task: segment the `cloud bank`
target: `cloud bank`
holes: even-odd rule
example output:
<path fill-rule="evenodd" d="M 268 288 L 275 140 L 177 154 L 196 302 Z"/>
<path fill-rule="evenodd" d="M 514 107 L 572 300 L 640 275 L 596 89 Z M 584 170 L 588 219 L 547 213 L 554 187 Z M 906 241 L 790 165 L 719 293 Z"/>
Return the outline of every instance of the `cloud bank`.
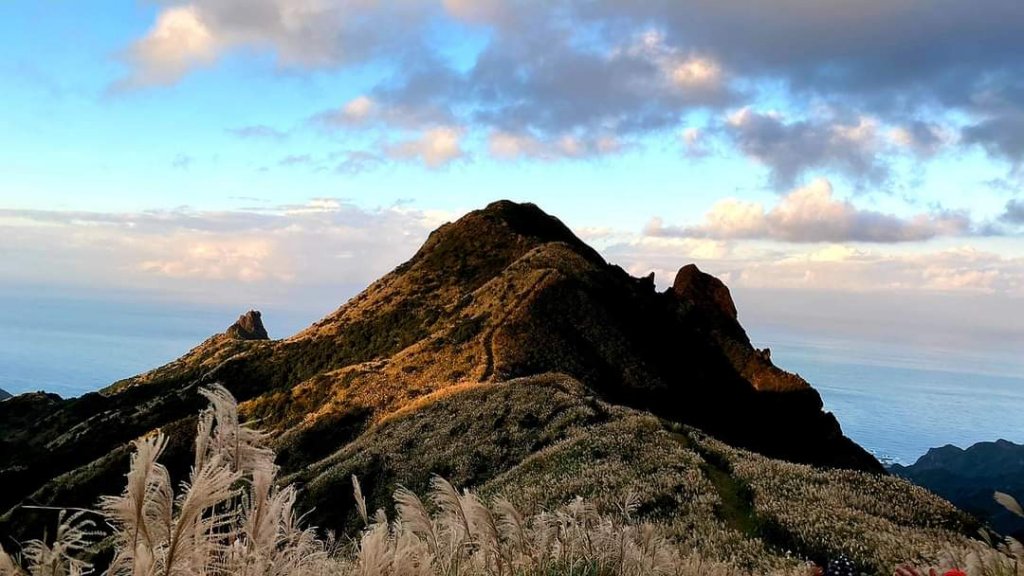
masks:
<path fill-rule="evenodd" d="M 0 231 L 10 240 L 3 245 L 0 272 L 7 284 L 43 284 L 57 286 L 130 289 L 162 293 L 184 299 L 233 299 L 240 293 L 272 294 L 316 286 L 364 286 L 412 255 L 433 228 L 447 220 L 445 215 L 394 208 L 367 210 L 337 199 L 314 199 L 306 204 L 279 206 L 264 210 L 230 211 L 197 211 L 187 210 L 111 213 L 0 209 Z"/>
<path fill-rule="evenodd" d="M 730 199 L 718 201 L 705 216 L 702 224 L 684 227 L 666 226 L 662 220 L 655 218 L 645 228 L 645 235 L 665 237 L 726 239 L 756 239 L 795 243 L 846 242 L 891 243 L 922 241 L 944 236 L 961 236 L 969 234 L 973 227 L 970 219 L 966 214 L 943 212 L 920 214 L 907 218 L 858 208 L 848 201 L 837 199 L 834 195 L 832 184 L 826 179 L 818 179 L 804 187 L 798 188 L 781 197 L 776 205 L 767 210 L 761 203 Z"/>

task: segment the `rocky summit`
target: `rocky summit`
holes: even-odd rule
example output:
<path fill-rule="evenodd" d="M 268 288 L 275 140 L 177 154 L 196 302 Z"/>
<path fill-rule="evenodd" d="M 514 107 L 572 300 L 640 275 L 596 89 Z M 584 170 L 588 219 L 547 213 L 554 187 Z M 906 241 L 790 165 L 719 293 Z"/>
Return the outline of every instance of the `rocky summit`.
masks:
<path fill-rule="evenodd" d="M 786 481 L 851 496 L 835 506 L 855 506 L 877 526 L 968 531 L 974 527 L 951 506 L 902 481 L 886 478 L 878 461 L 846 437 L 809 382 L 774 365 L 768 351 L 755 349 L 740 323 L 741 312 L 723 283 L 690 263 L 681 268 L 671 288 L 658 292 L 651 276 L 637 279 L 603 258 L 556 219 L 534 205 L 500 201 L 436 229 L 413 257 L 318 322 L 287 339 L 269 340 L 259 312 L 249 311 L 223 333 L 213 336 L 176 361 L 79 398 L 61 399 L 51 395 L 22 395 L 0 404 L 0 536 L 33 537 L 48 520 L 47 512 L 23 505 L 86 507 L 123 484 L 131 440 L 159 427 L 171 437 L 165 460 L 174 478 L 187 472 L 202 386 L 220 381 L 241 401 L 242 413 L 272 435 L 284 476 L 303 487 L 300 503 L 319 527 L 343 531 L 353 526 L 355 511 L 347 494 L 350 475 L 358 474 L 371 501 L 383 506 L 396 485 L 425 486 L 433 472 L 459 483 L 518 493 L 537 502 L 599 491 L 584 479 L 617 487 L 642 473 L 670 479 L 646 489 L 645 511 L 671 515 L 685 494 L 711 498 L 713 519 L 742 537 L 760 538 L 781 550 L 815 549 L 800 516 L 779 516 L 749 490 L 755 485 L 776 499 Z M 910 517 L 876 502 L 878 485 L 906 496 Z M 863 565 L 880 561 L 867 547 Z M 613 477 L 616 470 L 631 470 L 632 476 Z M 604 481 L 592 476 L 607 466 Z M 849 470 L 833 477 L 828 469 Z"/>
<path fill-rule="evenodd" d="M 246 340 L 268 340 L 269 336 L 262 322 L 261 314 L 259 311 L 251 310 L 241 316 L 226 332 L 229 336 Z"/>

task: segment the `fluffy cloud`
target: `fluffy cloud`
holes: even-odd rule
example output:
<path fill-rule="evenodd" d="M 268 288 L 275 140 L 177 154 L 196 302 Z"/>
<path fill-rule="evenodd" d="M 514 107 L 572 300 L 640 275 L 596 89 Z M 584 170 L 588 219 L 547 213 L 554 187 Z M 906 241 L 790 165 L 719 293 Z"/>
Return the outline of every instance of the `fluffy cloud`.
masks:
<path fill-rule="evenodd" d="M 850 202 L 835 198 L 831 182 L 819 178 L 805 187 L 796 189 L 783 196 L 775 206 L 768 210 L 760 203 L 729 199 L 718 201 L 706 215 L 702 224 L 689 227 L 668 227 L 659 219 L 652 220 L 644 231 L 646 235 L 726 239 L 767 239 L 785 242 L 861 242 L 890 243 L 920 241 L 942 236 L 966 235 L 971 229 L 970 219 L 963 214 L 953 213 L 920 214 L 909 218 L 903 218 L 875 211 L 859 209 Z"/>
<path fill-rule="evenodd" d="M 468 69 L 459 69 L 429 53 L 402 58 L 402 73 L 381 83 L 371 93 L 314 116 L 321 125 L 343 128 L 384 125 L 402 127 L 457 123 L 486 128 L 507 141 L 510 134 L 523 142 L 524 155 L 578 157 L 558 151 L 559 144 L 573 139 L 584 143 L 643 134 L 673 126 L 689 110 L 722 106 L 735 98 L 726 69 L 711 56 L 667 44 L 664 35 L 649 29 L 632 30 L 612 40 L 587 43 L 586 37 L 597 29 L 577 30 L 574 23 L 556 15 L 546 15 L 543 8 L 533 13 L 510 13 L 506 7 L 496 11 L 473 12 L 472 22 L 489 26 L 494 36 Z M 525 146 L 526 138 L 534 139 L 537 144 Z M 453 8 L 461 16 L 469 9 Z"/>
<path fill-rule="evenodd" d="M 384 5 L 363 0 L 198 0 L 183 2 L 169 0 L 152 28 L 128 49 L 129 74 L 114 87 L 119 88 L 141 88 L 175 83 L 194 69 L 212 64 L 233 50 L 252 49 L 271 53 L 280 66 L 295 68 L 326 68 L 367 61 L 382 54 L 393 54 L 417 39 L 429 16 L 437 12 L 428 1 L 416 1 Z"/>
<path fill-rule="evenodd" d="M 417 137 L 385 146 L 385 152 L 390 157 L 396 159 L 419 161 L 428 168 L 439 168 L 466 156 L 462 146 L 463 130 L 453 127 L 437 127 L 425 131 Z"/>
<path fill-rule="evenodd" d="M 134 72 L 119 82 L 115 88 L 132 88 L 144 86 L 173 84 L 194 68 L 214 62 L 222 48 L 222 42 L 208 26 L 199 10 L 193 5 L 167 8 L 160 14 L 156 22 L 145 37 L 136 42 L 130 49 L 127 55 Z"/>

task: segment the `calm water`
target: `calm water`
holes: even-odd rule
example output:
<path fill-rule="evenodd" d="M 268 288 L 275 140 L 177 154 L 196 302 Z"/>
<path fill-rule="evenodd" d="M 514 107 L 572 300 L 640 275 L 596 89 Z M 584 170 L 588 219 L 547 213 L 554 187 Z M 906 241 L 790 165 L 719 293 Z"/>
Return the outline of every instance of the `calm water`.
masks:
<path fill-rule="evenodd" d="M 858 342 L 845 339 L 810 338 L 792 333 L 770 333 L 756 345 L 771 347 L 774 362 L 787 370 L 798 373 L 814 385 L 822 396 L 827 409 L 836 414 L 846 434 L 877 456 L 903 463 L 912 463 L 929 448 L 950 444 L 966 447 L 976 442 L 1005 439 L 1024 444 L 1024 370 L 1020 365 L 1022 358 L 1008 355 L 994 356 L 986 352 L 952 351 Z"/>
<path fill-rule="evenodd" d="M 213 334 L 224 331 L 244 311 L 240 309 L 130 302 L 113 303 L 101 300 L 72 300 L 56 297 L 41 297 L 18 294 L 0 294 L 0 388 L 14 394 L 44 389 L 68 397 L 99 389 L 119 379 L 146 371 L 177 358 Z M 325 313 L 300 313 L 263 309 L 264 321 L 272 337 L 289 336 Z"/>
<path fill-rule="evenodd" d="M 1001 438 L 1024 443 L 1024 371 L 1019 357 L 1000 357 L 827 338 L 778 329 L 753 327 L 750 334 L 758 347 L 770 346 L 777 365 L 799 373 L 818 388 L 828 408 L 836 414 L 847 434 L 876 455 L 910 463 L 929 448 L 950 443 L 962 446 Z M 34 295 L 4 295 L 0 300 L 0 387 L 14 393 L 43 389 L 67 396 L 78 395 L 157 366 L 178 357 L 205 338 L 228 327 L 243 310 L 47 298 Z M 290 335 L 329 311 L 310 312 L 264 309 L 264 320 L 273 338 Z"/>

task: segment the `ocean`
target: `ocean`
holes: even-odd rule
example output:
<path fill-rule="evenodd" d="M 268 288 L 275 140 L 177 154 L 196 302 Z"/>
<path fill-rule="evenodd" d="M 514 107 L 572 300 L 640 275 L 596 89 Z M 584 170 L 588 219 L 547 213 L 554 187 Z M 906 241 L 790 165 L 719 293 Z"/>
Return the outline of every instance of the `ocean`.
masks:
<path fill-rule="evenodd" d="M 69 397 L 97 390 L 120 379 L 147 371 L 177 358 L 212 335 L 224 331 L 246 310 L 235 307 L 224 307 L 143 302 L 129 300 L 114 302 L 101 298 L 89 299 L 19 293 L 0 293 L 0 388 L 14 394 L 42 390 Z M 331 311 L 304 311 L 263 309 L 263 317 L 271 336 L 277 338 L 289 336 Z"/>
<path fill-rule="evenodd" d="M 987 357 L 982 354 L 827 337 L 774 326 L 747 326 L 756 347 L 771 347 L 774 363 L 787 370 L 801 374 L 821 392 L 826 408 L 836 414 L 846 434 L 881 458 L 909 464 L 931 447 L 953 444 L 966 447 L 975 442 L 1003 439 L 1024 443 L 1024 372 L 1017 357 Z M 1 295 L 0 302 L 0 387 L 14 394 L 43 389 L 66 397 L 80 395 L 173 360 L 206 338 L 227 328 L 244 309 L 145 302 L 112 302 L 102 299 L 78 299 L 22 293 Z M 263 308 L 263 318 L 272 337 L 289 336 L 331 311 Z"/>
<path fill-rule="evenodd" d="M 930 448 L 951 444 L 965 448 L 977 442 L 1004 439 L 1024 444 L 1024 370 L 1020 356 L 999 355 L 984 351 L 951 350 L 807 335 L 792 331 L 754 330 L 751 335 L 758 347 L 770 347 L 775 365 L 801 375 L 820 392 L 826 409 L 836 414 L 845 434 L 884 461 L 910 464 Z"/>

